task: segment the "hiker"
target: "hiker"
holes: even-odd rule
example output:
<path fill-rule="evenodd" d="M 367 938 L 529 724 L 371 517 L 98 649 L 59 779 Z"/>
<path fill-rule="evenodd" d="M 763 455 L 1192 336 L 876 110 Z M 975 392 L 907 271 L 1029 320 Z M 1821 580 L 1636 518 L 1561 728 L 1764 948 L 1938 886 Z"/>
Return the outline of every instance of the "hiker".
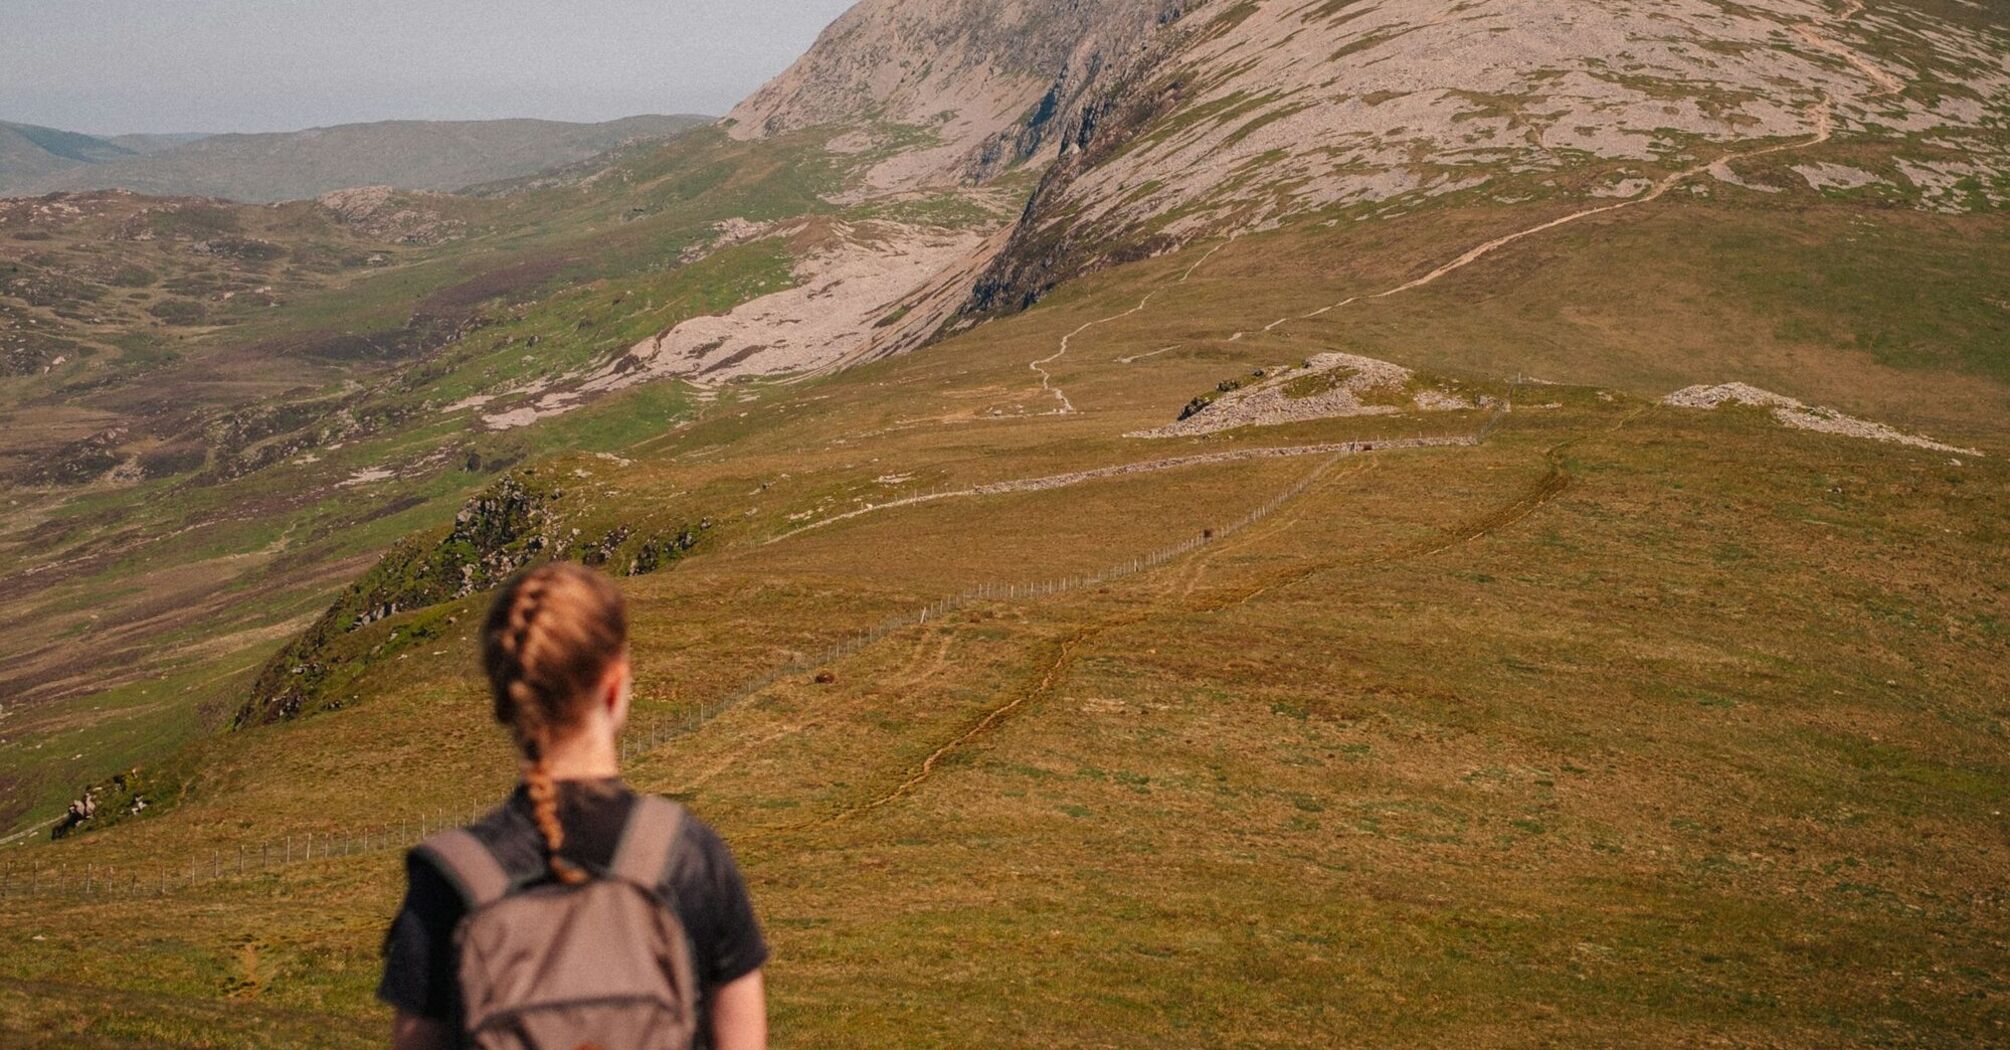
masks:
<path fill-rule="evenodd" d="M 523 759 L 522 783 L 504 804 L 470 827 L 435 834 L 407 856 L 408 894 L 387 936 L 379 998 L 396 1009 L 394 1050 L 473 1047 L 483 1050 L 602 1047 L 612 1050 L 763 1050 L 767 1044 L 763 972 L 768 950 L 734 859 L 716 832 L 666 799 L 635 794 L 618 779 L 617 736 L 629 711 L 631 679 L 624 600 L 607 577 L 575 565 L 555 563 L 521 574 L 497 595 L 482 631 L 482 654 L 498 721 L 510 729 Z"/>

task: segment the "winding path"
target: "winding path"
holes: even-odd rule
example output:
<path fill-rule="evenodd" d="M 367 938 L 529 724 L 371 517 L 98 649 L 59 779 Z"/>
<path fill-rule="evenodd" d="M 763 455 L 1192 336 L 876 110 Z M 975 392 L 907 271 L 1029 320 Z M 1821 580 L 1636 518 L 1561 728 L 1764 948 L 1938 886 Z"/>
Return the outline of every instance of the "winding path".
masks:
<path fill-rule="evenodd" d="M 966 488 L 910 497 L 872 505 L 810 523 L 770 538 L 763 545 L 773 544 L 820 528 L 880 512 L 953 499 L 994 495 L 1048 491 L 1111 478 L 1159 472 L 1196 466 L 1315 455 L 1349 455 L 1384 450 L 1478 445 L 1480 435 L 1455 435 L 1438 437 L 1399 438 L 1304 445 L 1249 448 L 1117 465 L 1042 477 L 987 483 Z"/>
<path fill-rule="evenodd" d="M 1054 644 L 1050 654 L 1016 691 L 974 717 L 963 729 L 933 749 L 893 785 L 845 805 L 828 814 L 772 829 L 773 833 L 797 832 L 849 820 L 909 798 L 933 776 L 946 759 L 973 745 L 1028 707 L 1055 694 L 1066 682 L 1083 653 L 1105 637 L 1156 618 L 1171 609 L 1202 615 L 1220 614 L 1249 605 L 1259 597 L 1347 565 L 1388 565 L 1429 558 L 1484 538 L 1523 519 L 1568 492 L 1573 480 L 1560 454 L 1575 438 L 1545 450 L 1546 472 L 1508 502 L 1428 537 L 1400 545 L 1364 560 L 1349 556 L 1333 556 L 1263 574 L 1243 584 L 1200 593 L 1192 580 L 1177 594 L 1168 589 L 1164 600 L 1082 624 Z M 1315 472 L 1314 481 L 1332 466 L 1330 462 Z"/>
<path fill-rule="evenodd" d="M 1154 298 L 1168 287 L 1184 285 L 1196 271 L 1216 254 L 1236 239 L 1231 238 L 1211 249 L 1186 269 L 1178 280 L 1147 293 L 1136 306 L 1119 313 L 1087 322 L 1062 337 L 1056 353 L 1030 363 L 1029 368 L 1040 376 L 1041 389 L 1054 395 L 1061 407 L 1047 414 L 1054 415 L 1067 415 L 1076 413 L 1076 408 L 1063 390 L 1053 382 L 1053 376 L 1045 366 L 1052 364 L 1068 354 L 1074 339 L 1092 328 L 1138 314 L 1146 310 Z"/>
<path fill-rule="evenodd" d="M 1352 296 L 1304 314 L 1278 318 L 1260 331 L 1269 333 L 1295 320 L 1309 320 L 1356 303 L 1392 297 L 1431 284 L 1517 242 L 1579 221 L 1655 202 L 1686 181 L 1739 161 L 1815 147 L 1833 139 L 1837 99 L 1826 95 L 1814 108 L 1815 132 L 1807 138 L 1732 153 L 1664 176 L 1645 193 L 1619 202 L 1584 209 L 1485 242 L 1420 277 L 1381 292 Z M 1814 26 L 1796 25 L 1793 30 L 1811 47 L 1831 55 L 1850 65 L 1880 88 L 1868 98 L 1888 97 L 1905 91 L 1907 82 L 1874 64 L 1853 49 L 1821 33 Z M 1043 389 L 1050 389 L 1074 412 L 1064 393 L 1051 384 L 1051 377 L 1041 365 L 1052 362 L 1067 352 L 1068 343 L 1087 328 L 1141 311 L 1151 301 L 1149 294 L 1139 306 L 1121 314 L 1082 326 L 1063 340 L 1062 351 L 1035 365 L 1042 375 Z M 1864 11 L 1863 0 L 1847 0 L 1845 8 L 1834 17 L 1837 22 L 1849 22 Z M 1177 283 L 1184 283 L 1194 270 L 1227 245 L 1228 241 L 1207 252 Z M 1229 337 L 1230 342 L 1240 341 L 1247 333 L 1238 330 Z M 1126 364 L 1150 355 L 1119 359 Z"/>
<path fill-rule="evenodd" d="M 1908 85 L 1903 79 L 1876 65 L 1851 48 L 1821 34 L 1808 25 L 1795 26 L 1795 33 L 1811 46 L 1835 56 L 1851 66 L 1879 86 L 1880 91 L 1868 97 L 1877 98 L 1901 94 Z M 1835 16 L 1838 22 L 1850 22 L 1865 10 L 1864 0 L 1846 0 L 1845 8 Z"/>
<path fill-rule="evenodd" d="M 1302 315 L 1281 318 L 1266 325 L 1262 331 L 1269 332 L 1293 321 L 1312 319 L 1359 302 L 1387 298 L 1426 286 L 1475 263 L 1501 249 L 1525 239 L 1586 219 L 1657 201 L 1682 183 L 1722 165 L 1776 153 L 1809 148 L 1829 141 L 1833 134 L 1834 99 L 1825 99 L 1816 106 L 1816 133 L 1808 138 L 1730 154 L 1712 161 L 1698 164 L 1663 177 L 1645 194 L 1615 203 L 1582 210 L 1486 242 L 1422 276 L 1381 292 L 1350 297 Z"/>

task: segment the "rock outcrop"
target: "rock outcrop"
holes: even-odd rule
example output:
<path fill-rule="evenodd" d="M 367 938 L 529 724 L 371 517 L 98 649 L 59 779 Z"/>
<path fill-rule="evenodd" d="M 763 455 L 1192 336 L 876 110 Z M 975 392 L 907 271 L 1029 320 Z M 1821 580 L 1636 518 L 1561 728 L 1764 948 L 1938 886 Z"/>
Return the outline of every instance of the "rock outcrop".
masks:
<path fill-rule="evenodd" d="M 925 129 L 936 137 L 934 145 L 887 162 L 868 180 L 886 189 L 946 177 L 980 181 L 1018 162 L 1055 154 L 1080 128 L 1083 113 L 1114 72 L 1134 65 L 1162 27 L 1178 20 L 1190 3 L 1176 0 L 865 0 L 842 15 L 794 66 L 739 105 L 729 116 L 733 136 L 749 138 L 826 125 L 854 126 L 879 122 Z"/>
<path fill-rule="evenodd" d="M 1261 369 L 1249 377 L 1222 381 L 1213 393 L 1194 398 L 1173 424 L 1127 435 L 1144 438 L 1196 437 L 1240 428 L 1359 416 L 1417 412 L 1471 410 L 1491 405 L 1490 399 L 1476 398 L 1420 382 L 1413 371 L 1386 361 L 1338 352 L 1317 355 L 1295 368 Z"/>
<path fill-rule="evenodd" d="M 80 795 L 69 803 L 65 814 L 50 830 L 50 839 L 58 840 L 106 827 L 147 812 L 157 813 L 166 808 L 159 803 L 176 801 L 185 789 L 185 782 L 180 776 L 162 769 L 135 768 L 86 786 Z"/>
<path fill-rule="evenodd" d="M 1796 399 L 1739 382 L 1714 385 L 1697 385 L 1673 392 L 1662 399 L 1662 403 L 1671 407 L 1712 410 L 1728 405 L 1766 409 L 1779 424 L 1792 428 L 1899 445 L 1931 451 L 1978 457 L 1983 455 L 1981 451 L 1946 444 L 1920 435 L 1907 433 L 1884 424 L 1848 416 L 1832 408 L 1807 404 Z"/>
<path fill-rule="evenodd" d="M 584 500 L 569 499 L 562 469 L 529 467 L 506 475 L 464 505 L 449 528 L 402 540 L 331 605 L 316 622 L 267 662 L 232 721 L 233 729 L 271 723 L 341 706 L 338 686 L 384 652 L 385 643 L 371 637 L 375 649 L 354 644 L 352 637 L 375 625 L 406 614 L 422 614 L 401 629 L 405 644 L 444 632 L 446 622 L 433 622 L 446 604 L 500 584 L 516 572 L 537 562 L 569 558 L 627 575 L 641 575 L 664 568 L 697 547 L 703 528 L 644 529 L 628 524 L 594 525 L 599 508 Z"/>
<path fill-rule="evenodd" d="M 465 233 L 466 223 L 444 216 L 433 199 L 439 195 L 414 192 L 401 192 L 389 186 L 372 186 L 332 191 L 317 198 L 317 204 L 335 216 L 342 223 L 378 240 L 420 245 L 434 245 L 455 239 Z"/>

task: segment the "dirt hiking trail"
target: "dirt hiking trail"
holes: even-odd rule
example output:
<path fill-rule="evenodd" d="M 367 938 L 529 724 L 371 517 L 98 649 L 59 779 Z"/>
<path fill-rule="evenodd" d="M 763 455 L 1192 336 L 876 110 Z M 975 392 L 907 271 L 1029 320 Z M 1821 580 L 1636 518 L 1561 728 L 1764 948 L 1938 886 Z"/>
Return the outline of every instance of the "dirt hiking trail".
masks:
<path fill-rule="evenodd" d="M 1028 367 L 1039 375 L 1042 390 L 1053 394 L 1060 406 L 1046 414 L 1053 415 L 1067 415 L 1076 413 L 1076 408 L 1063 390 L 1054 383 L 1052 374 L 1045 366 L 1055 363 L 1068 354 L 1074 339 L 1093 328 L 1144 312 L 1155 297 L 1168 288 L 1186 284 L 1196 271 L 1236 238 L 1232 237 L 1211 249 L 1186 269 L 1176 281 L 1147 293 L 1136 306 L 1122 312 L 1087 322 L 1062 337 L 1058 350 L 1054 354 L 1031 363 Z"/>
<path fill-rule="evenodd" d="M 1243 449 L 1116 465 L 1036 478 L 986 483 L 965 488 L 907 497 L 842 513 L 789 530 L 764 541 L 768 545 L 835 524 L 886 511 L 955 499 L 994 495 L 1048 491 L 1108 479 L 1200 466 L 1316 455 L 1342 456 L 1405 449 L 1472 446 L 1481 442 L 1479 435 L 1455 435 L 1439 437 L 1398 438 L 1296 446 L 1281 446 Z"/>

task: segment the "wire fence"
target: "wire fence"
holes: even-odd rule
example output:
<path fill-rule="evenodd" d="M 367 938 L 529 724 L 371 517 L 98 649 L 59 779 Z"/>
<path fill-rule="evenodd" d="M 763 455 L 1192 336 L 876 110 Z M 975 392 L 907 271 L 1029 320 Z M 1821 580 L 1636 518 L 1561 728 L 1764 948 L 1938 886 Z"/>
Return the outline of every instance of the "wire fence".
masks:
<path fill-rule="evenodd" d="M 1024 583 L 986 583 L 896 616 L 770 670 L 718 698 L 674 715 L 653 716 L 629 727 L 618 746 L 625 764 L 695 733 L 720 716 L 787 679 L 798 678 L 848 658 L 898 632 L 923 627 L 976 605 L 1039 600 L 1095 588 L 1145 573 L 1227 539 L 1265 520 L 1317 483 L 1335 465 L 1351 455 L 1399 449 L 1480 445 L 1497 430 L 1512 410 L 1512 394 L 1473 435 L 1387 439 L 1274 450 L 1279 454 L 1326 453 L 1328 458 L 1307 475 L 1238 519 L 1092 573 Z M 488 807 L 479 806 L 466 810 L 438 810 L 424 816 L 346 833 L 302 832 L 229 849 L 211 849 L 207 856 L 142 874 L 120 866 L 70 863 L 52 864 L 0 862 L 0 897 L 52 895 L 105 898 L 161 896 L 200 884 L 259 874 L 298 864 L 406 849 L 432 832 L 475 822 Z"/>
<path fill-rule="evenodd" d="M 127 866 L 87 862 L 46 864 L 31 858 L 24 863 L 0 862 L 0 897 L 61 895 L 105 898 L 159 896 L 194 885 L 240 876 L 249 876 L 299 864 L 406 848 L 436 831 L 474 822 L 484 810 L 480 806 L 466 811 L 442 809 L 411 819 L 343 833 L 311 831 L 285 835 L 260 843 L 210 849 L 175 865 L 140 873 Z"/>

